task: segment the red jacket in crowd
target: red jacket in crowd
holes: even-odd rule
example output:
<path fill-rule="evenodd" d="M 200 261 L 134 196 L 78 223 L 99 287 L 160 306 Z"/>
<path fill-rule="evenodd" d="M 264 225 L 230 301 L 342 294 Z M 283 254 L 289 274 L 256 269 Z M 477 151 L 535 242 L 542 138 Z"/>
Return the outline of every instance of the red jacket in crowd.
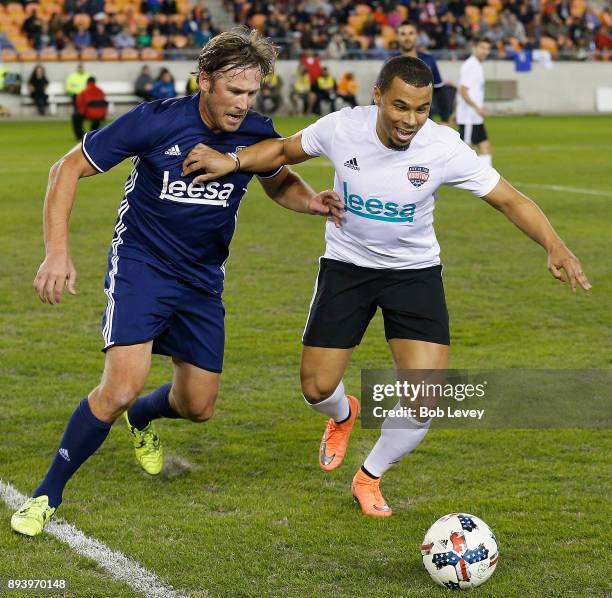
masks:
<path fill-rule="evenodd" d="M 95 83 L 95 81 L 90 81 L 82 92 L 78 94 L 76 101 L 76 106 L 80 115 L 89 120 L 96 121 L 102 120 L 106 117 L 108 104 L 104 93 Z"/>

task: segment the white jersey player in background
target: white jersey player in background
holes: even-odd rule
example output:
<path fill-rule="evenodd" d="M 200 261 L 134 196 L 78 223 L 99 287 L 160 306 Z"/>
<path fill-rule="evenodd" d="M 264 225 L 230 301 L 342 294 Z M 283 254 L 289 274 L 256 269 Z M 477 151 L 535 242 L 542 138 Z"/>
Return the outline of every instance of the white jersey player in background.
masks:
<path fill-rule="evenodd" d="M 346 395 L 342 379 L 353 349 L 358 345 L 378 306 L 382 309 L 386 335 L 397 369 L 446 369 L 448 365 L 449 333 L 438 245 L 433 227 L 433 213 L 436 190 L 444 183 L 469 190 L 489 203 L 547 251 L 549 269 L 554 277 L 585 289 L 591 288 L 577 258 L 567 248 L 536 204 L 511 186 L 490 166 L 481 161 L 453 130 L 427 119 L 433 91 L 431 70 L 420 60 L 412 57 L 396 57 L 385 63 L 374 89 L 374 106 L 347 108 L 328 115 L 289 138 L 265 140 L 236 154 L 223 155 L 201 144 L 193 148 L 183 165 L 185 174 L 205 168 L 206 174 L 196 177 L 193 182 L 214 180 L 234 170 L 257 171 L 298 163 L 320 155 L 328 156 L 335 168 L 334 190 L 344 200 L 345 212 L 339 228 L 329 219 L 326 228 L 326 246 L 304 335 L 301 371 L 302 391 L 310 407 L 329 416 L 321 444 L 319 459 L 322 470 L 336 469 L 344 457 L 349 436 L 360 407 L 357 398 Z M 406 419 L 402 427 L 390 421 L 383 422 L 380 438 L 353 479 L 352 492 L 366 515 L 388 516 L 392 513 L 380 491 L 380 476 L 422 441 L 430 422 Z"/>
<path fill-rule="evenodd" d="M 485 78 L 482 64 L 489 55 L 491 48 L 491 42 L 485 38 L 478 38 L 473 40 L 473 53 L 461 66 L 458 85 L 456 118 L 461 138 L 466 144 L 478 147 L 481 159 L 490 166 L 492 162 L 492 150 L 484 123 L 487 113 L 484 107 L 485 93 Z"/>

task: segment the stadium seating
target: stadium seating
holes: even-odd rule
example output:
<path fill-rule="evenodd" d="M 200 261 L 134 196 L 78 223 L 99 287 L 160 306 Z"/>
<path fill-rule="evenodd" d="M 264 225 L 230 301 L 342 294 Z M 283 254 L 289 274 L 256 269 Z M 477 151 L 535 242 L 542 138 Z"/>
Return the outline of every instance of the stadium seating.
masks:
<path fill-rule="evenodd" d="M 39 60 L 47 61 L 60 60 L 147 60 L 163 58 L 165 50 L 173 52 L 191 47 L 197 48 L 195 32 L 203 20 L 207 21 L 213 33 L 216 33 L 206 10 L 200 4 L 196 7 L 188 0 L 176 0 L 177 14 L 161 14 L 143 13 L 141 0 L 107 0 L 104 6 L 104 13 L 94 15 L 83 12 L 69 14 L 65 12 L 62 0 L 41 0 L 23 5 L 19 2 L 0 3 L 0 32 L 5 40 L 1 48 L 7 61 L 21 60 L 29 62 Z M 138 40 L 137 48 L 111 48 L 77 47 L 73 40 L 78 29 L 88 30 L 93 34 L 97 23 L 105 23 L 107 34 L 114 38 L 117 26 L 122 27 L 136 39 L 141 30 L 147 31 L 148 36 Z M 44 23 L 51 26 L 43 35 Z M 187 20 L 192 21 L 189 26 L 185 25 Z M 57 34 L 58 22 L 61 33 Z"/>
<path fill-rule="evenodd" d="M 605 60 L 610 58 L 609 30 L 612 24 L 611 8 L 583 0 L 572 0 L 568 3 L 543 1 L 539 12 L 541 24 L 534 26 L 534 13 L 529 0 L 488 0 L 482 3 L 463 3 L 463 14 L 452 13 L 447 3 L 428 3 L 415 10 L 415 5 L 343 0 L 316 12 L 305 13 L 300 0 L 282 0 L 278 3 L 240 2 L 236 0 L 234 6 L 236 20 L 272 36 L 286 57 L 311 47 L 324 54 L 333 35 L 339 32 L 347 48 L 347 58 L 360 57 L 371 51 L 377 57 L 395 50 L 397 45 L 395 30 L 401 21 L 412 17 L 422 32 L 421 46 L 431 50 L 468 52 L 470 38 L 477 34 L 491 35 L 499 57 L 510 57 L 518 49 L 546 49 L 555 57 L 572 58 L 579 50 L 581 59 L 590 57 Z M 8 61 L 17 59 L 28 62 L 39 60 L 154 60 L 190 48 L 196 49 L 198 44 L 196 32 L 203 20 L 210 21 L 207 11 L 189 0 L 176 0 L 176 14 L 143 13 L 141 0 L 106 0 L 103 14 L 92 15 L 85 12 L 70 15 L 64 11 L 63 0 L 40 0 L 28 3 L 14 2 L 0 4 L 0 31 L 6 41 L 2 46 Z M 115 33 L 117 24 L 130 32 L 137 42 L 136 49 L 112 49 L 76 48 L 72 40 L 79 27 L 93 31 L 97 22 L 102 22 Z M 509 30 L 508 17 L 515 14 L 525 35 Z M 53 32 L 43 35 L 40 30 L 43 23 L 53 24 Z M 64 32 L 64 37 L 55 35 L 58 23 Z M 304 14 L 310 14 L 310 23 L 304 23 Z M 307 25 L 310 33 L 304 34 Z"/>
<path fill-rule="evenodd" d="M 285 57 L 298 57 L 301 50 L 314 49 L 324 55 L 333 36 L 339 32 L 347 49 L 346 58 L 358 58 L 366 56 L 381 57 L 397 50 L 395 30 L 403 20 L 412 19 L 421 32 L 419 44 L 422 48 L 437 51 L 450 58 L 458 58 L 469 52 L 470 40 L 476 35 L 490 36 L 498 57 L 511 59 L 516 50 L 550 48 L 552 39 L 556 53 L 566 59 L 577 58 L 608 59 L 608 54 L 600 50 L 600 46 L 608 47 L 608 29 L 612 20 L 611 10 L 598 3 L 591 5 L 588 0 L 571 0 L 567 3 L 553 0 L 543 1 L 539 10 L 539 23 L 535 19 L 536 12 L 530 0 L 488 0 L 476 3 L 461 2 L 462 14 L 456 14 L 457 6 L 442 2 L 416 3 L 404 2 L 400 4 L 343 0 L 319 5 L 304 3 L 300 0 L 285 0 L 280 3 L 246 2 L 234 2 L 235 18 L 242 23 L 258 29 L 276 41 Z M 460 55 L 448 56 L 449 51 L 456 51 Z M 364 51 L 354 52 L 355 45 Z"/>

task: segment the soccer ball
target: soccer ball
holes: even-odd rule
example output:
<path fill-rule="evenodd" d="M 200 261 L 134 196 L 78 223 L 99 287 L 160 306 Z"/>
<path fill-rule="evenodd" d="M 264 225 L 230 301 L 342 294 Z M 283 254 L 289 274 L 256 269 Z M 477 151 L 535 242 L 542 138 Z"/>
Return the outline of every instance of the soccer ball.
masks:
<path fill-rule="evenodd" d="M 479 586 L 491 577 L 496 567 L 499 556 L 498 543 L 491 529 L 480 519 L 470 514 L 454 513 L 444 516 L 435 522 L 426 533 L 421 548 L 423 564 L 435 583 L 452 590 L 468 589 Z"/>

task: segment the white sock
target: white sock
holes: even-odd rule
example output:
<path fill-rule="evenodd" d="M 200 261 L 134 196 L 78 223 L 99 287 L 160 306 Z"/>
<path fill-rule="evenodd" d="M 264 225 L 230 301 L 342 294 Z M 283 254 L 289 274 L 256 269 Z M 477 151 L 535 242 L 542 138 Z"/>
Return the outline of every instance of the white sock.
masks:
<path fill-rule="evenodd" d="M 381 427 L 381 434 L 379 439 L 363 464 L 364 468 L 374 476 L 380 477 L 394 464 L 407 454 L 411 452 L 418 446 L 425 436 L 431 424 L 431 419 L 421 423 L 408 416 L 397 418 L 386 418 Z M 402 404 L 398 403 L 393 410 L 400 408 Z"/>
<path fill-rule="evenodd" d="M 490 154 L 481 154 L 478 156 L 480 160 L 481 160 L 488 166 L 492 166 L 492 155 Z"/>
<path fill-rule="evenodd" d="M 305 398 L 307 404 L 316 411 L 323 413 L 333 418 L 336 422 L 340 421 L 340 422 L 348 418 L 350 414 L 350 408 L 342 380 L 331 396 L 317 403 L 311 403 Z"/>

